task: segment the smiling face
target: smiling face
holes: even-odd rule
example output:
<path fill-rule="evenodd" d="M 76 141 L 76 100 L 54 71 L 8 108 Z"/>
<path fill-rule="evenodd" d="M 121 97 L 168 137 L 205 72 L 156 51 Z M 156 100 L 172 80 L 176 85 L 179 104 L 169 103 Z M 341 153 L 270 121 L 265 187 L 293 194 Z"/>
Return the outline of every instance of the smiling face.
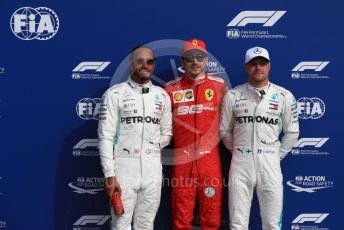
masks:
<path fill-rule="evenodd" d="M 259 88 L 264 86 L 268 84 L 269 78 L 269 74 L 270 68 L 271 66 L 269 61 L 263 57 L 257 57 L 245 64 L 245 70 L 248 76 L 248 83 L 255 87 Z"/>
<path fill-rule="evenodd" d="M 189 78 L 194 79 L 201 76 L 205 74 L 206 69 L 206 65 L 208 61 L 207 55 L 203 52 L 200 50 L 196 49 L 185 52 L 182 56 L 181 61 L 181 62 L 184 67 L 185 71 L 186 74 Z"/>
<path fill-rule="evenodd" d="M 151 49 L 145 47 L 141 47 L 133 51 L 130 61 L 131 77 L 132 80 L 140 84 L 145 84 L 149 82 L 151 74 L 153 73 L 155 66 L 155 58 L 153 53 Z"/>

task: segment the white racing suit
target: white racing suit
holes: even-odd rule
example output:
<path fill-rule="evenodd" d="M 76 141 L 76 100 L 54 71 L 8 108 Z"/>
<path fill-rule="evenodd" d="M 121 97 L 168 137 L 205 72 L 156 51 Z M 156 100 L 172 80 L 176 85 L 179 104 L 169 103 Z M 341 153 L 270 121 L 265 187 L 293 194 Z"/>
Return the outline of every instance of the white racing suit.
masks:
<path fill-rule="evenodd" d="M 111 211 L 112 220 L 111 223 L 112 229 L 131 229 L 131 223 L 133 218 L 134 229 L 153 229 L 154 221 L 160 202 L 162 178 L 161 149 L 170 143 L 172 136 L 172 124 L 171 103 L 168 94 L 161 88 L 150 83 L 142 86 L 129 79 L 128 81 L 111 87 L 103 95 L 99 112 L 99 124 L 98 129 L 99 151 L 102 169 L 106 178 L 116 176 L 122 190 L 122 201 L 124 208 L 124 214 L 115 217 L 112 206 Z"/>
<path fill-rule="evenodd" d="M 265 87 L 258 90 L 247 83 L 228 91 L 223 101 L 220 130 L 224 145 L 232 152 L 232 159 L 229 174 L 229 200 L 230 226 L 230 230 L 244 230 L 248 229 L 250 211 L 253 193 L 255 189 L 259 202 L 263 228 L 265 230 L 272 230 L 281 229 L 282 206 L 283 200 L 283 181 L 280 164 L 280 160 L 287 155 L 297 140 L 299 133 L 299 127 L 296 101 L 291 93 L 287 90 L 274 84 L 270 83 Z M 280 142 L 279 135 L 283 129 L 284 135 Z"/>

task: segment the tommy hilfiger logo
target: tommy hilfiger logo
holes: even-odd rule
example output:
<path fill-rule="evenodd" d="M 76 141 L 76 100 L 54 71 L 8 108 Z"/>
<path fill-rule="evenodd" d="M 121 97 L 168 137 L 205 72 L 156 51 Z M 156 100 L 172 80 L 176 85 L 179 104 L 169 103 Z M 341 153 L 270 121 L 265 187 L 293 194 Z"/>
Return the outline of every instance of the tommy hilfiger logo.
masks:
<path fill-rule="evenodd" d="M 269 105 L 269 109 L 276 110 L 278 110 L 279 106 L 277 101 L 270 100 Z"/>

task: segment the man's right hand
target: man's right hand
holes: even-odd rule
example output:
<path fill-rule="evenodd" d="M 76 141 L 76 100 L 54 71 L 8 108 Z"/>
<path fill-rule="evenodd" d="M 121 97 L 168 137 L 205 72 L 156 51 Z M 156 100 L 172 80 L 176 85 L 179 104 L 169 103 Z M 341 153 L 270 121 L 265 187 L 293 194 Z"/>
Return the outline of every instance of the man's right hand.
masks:
<path fill-rule="evenodd" d="M 112 196 L 114 192 L 114 191 L 118 191 L 121 195 L 121 188 L 118 182 L 116 177 L 108 177 L 107 179 L 106 177 L 105 185 L 105 189 L 108 197 L 110 201 L 112 200 Z"/>

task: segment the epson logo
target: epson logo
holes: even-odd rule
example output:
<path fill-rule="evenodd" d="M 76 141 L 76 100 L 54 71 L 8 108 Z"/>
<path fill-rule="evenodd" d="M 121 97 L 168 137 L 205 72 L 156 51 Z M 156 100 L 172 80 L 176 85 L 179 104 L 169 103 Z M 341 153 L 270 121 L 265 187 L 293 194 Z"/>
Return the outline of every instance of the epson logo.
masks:
<path fill-rule="evenodd" d="M 94 224 L 98 226 L 102 226 L 103 225 L 110 219 L 110 215 L 85 215 L 81 217 L 72 225 L 77 226 L 84 226 L 90 224 Z"/>
<path fill-rule="evenodd" d="M 279 121 L 279 119 L 277 118 L 272 118 L 261 116 L 255 116 L 257 117 L 249 116 L 244 116 L 240 117 L 236 117 L 235 119 L 237 123 L 252 123 L 256 122 L 260 123 L 264 123 L 273 125 L 277 125 Z"/>
<path fill-rule="evenodd" d="M 325 218 L 330 214 L 328 213 L 303 213 L 305 214 L 301 214 L 295 218 L 292 222 L 294 224 L 301 224 L 305 222 L 312 222 L 317 224 L 322 223 Z"/>
<path fill-rule="evenodd" d="M 264 27 L 270 27 L 274 25 L 287 11 L 242 11 L 231 21 L 226 25 L 229 27 L 235 27 L 235 26 L 239 27 L 243 27 L 247 25 L 248 24 L 253 24 L 251 23 L 258 24 L 263 24 Z M 236 34 L 232 36 L 238 37 L 239 35 L 240 34 Z M 238 33 L 234 31 L 233 31 L 233 33 Z"/>
<path fill-rule="evenodd" d="M 320 98 L 314 97 L 310 98 L 304 97 L 299 99 L 298 99 L 297 103 L 298 117 L 301 119 L 318 119 L 322 117 L 324 115 L 325 111 L 325 104 Z"/>
<path fill-rule="evenodd" d="M 292 71 L 296 71 L 301 72 L 307 70 L 313 70 L 318 72 L 325 68 L 329 63 L 329 61 L 304 61 L 306 62 L 301 62 L 296 66 L 292 69 Z"/>
<path fill-rule="evenodd" d="M 126 123 L 124 124 L 141 123 L 147 123 L 160 124 L 160 119 L 158 118 L 147 116 L 146 117 L 140 116 L 134 116 L 132 117 L 121 117 L 120 122 L 121 120 L 121 124 Z"/>

